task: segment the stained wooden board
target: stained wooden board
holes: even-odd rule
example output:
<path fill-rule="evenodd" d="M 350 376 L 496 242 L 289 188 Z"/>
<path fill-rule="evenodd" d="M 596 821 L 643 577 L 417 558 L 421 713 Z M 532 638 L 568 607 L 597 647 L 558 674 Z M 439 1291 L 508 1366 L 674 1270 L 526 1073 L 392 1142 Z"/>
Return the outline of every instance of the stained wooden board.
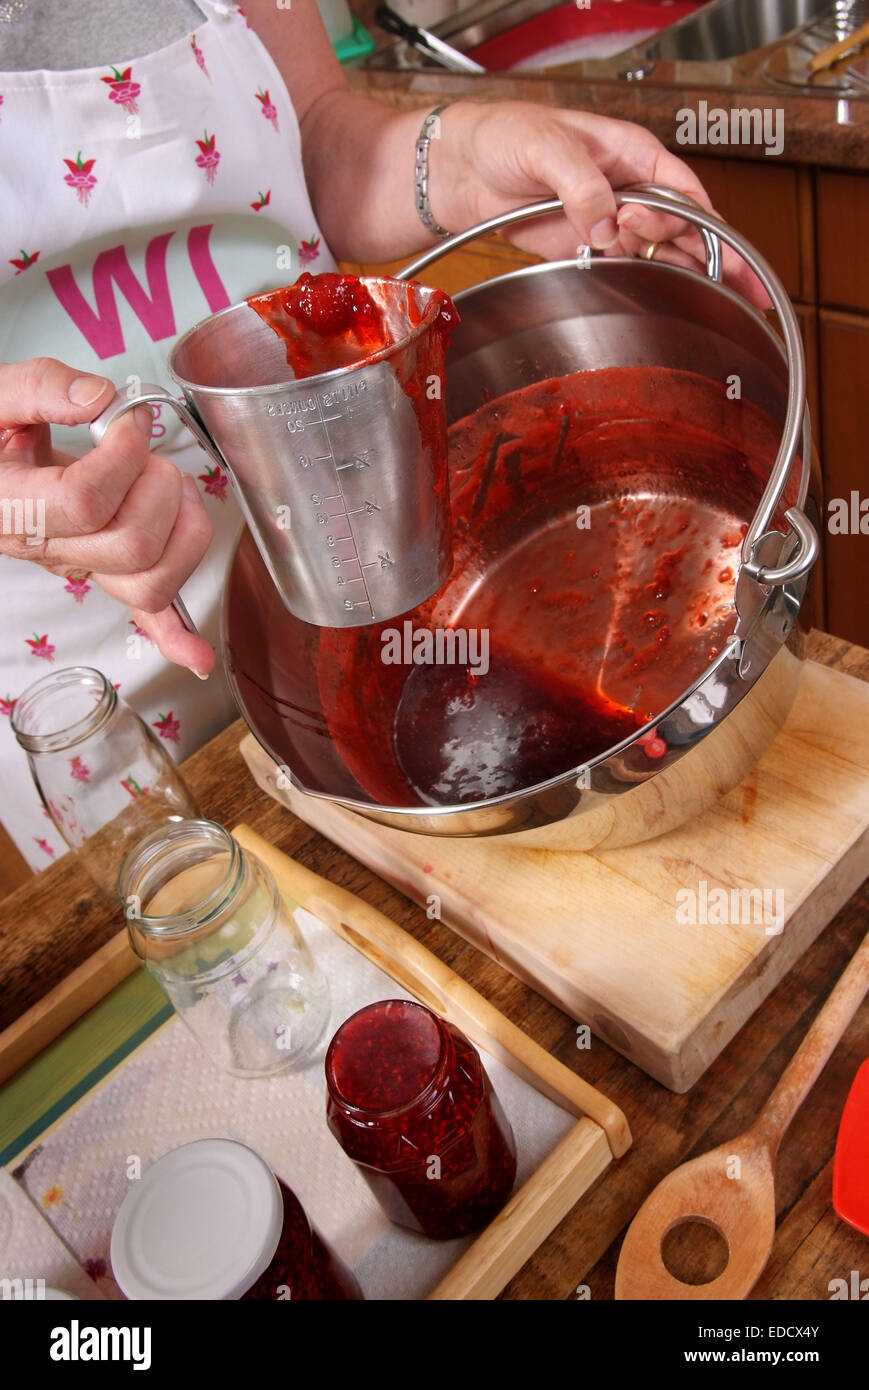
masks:
<path fill-rule="evenodd" d="M 326 801 L 276 787 L 274 764 L 249 735 L 240 748 L 260 787 L 423 906 L 435 895 L 441 919 L 672 1090 L 689 1089 L 869 873 L 869 686 L 849 676 L 808 661 L 790 719 L 750 776 L 695 823 L 635 847 L 584 853 L 526 849 L 489 840 L 453 840 L 413 835 L 378 825 Z M 757 889 L 784 893 L 784 929 L 775 934 L 763 923 L 693 925 L 677 921 L 678 892 L 687 888 L 697 893 L 704 879 L 708 890 Z"/>

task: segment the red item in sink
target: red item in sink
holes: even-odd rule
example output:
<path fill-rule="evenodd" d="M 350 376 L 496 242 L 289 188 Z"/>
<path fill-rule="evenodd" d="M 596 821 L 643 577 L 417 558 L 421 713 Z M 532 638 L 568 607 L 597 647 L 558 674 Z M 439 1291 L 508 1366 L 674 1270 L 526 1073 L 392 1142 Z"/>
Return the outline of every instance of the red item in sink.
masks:
<path fill-rule="evenodd" d="M 701 5 L 687 0 L 674 0 L 674 4 L 659 0 L 626 0 L 622 3 L 602 3 L 597 0 L 586 9 L 581 9 L 574 3 L 557 6 L 510 28 L 469 50 L 467 55 L 491 71 L 508 70 L 521 61 L 559 44 L 606 34 L 629 34 L 643 30 L 657 32 L 694 12 Z"/>
<path fill-rule="evenodd" d="M 848 1096 L 840 1122 L 834 1160 L 833 1183 L 833 1206 L 839 1217 L 865 1235 L 869 1235 L 869 1059 L 866 1059 L 858 1070 Z"/>

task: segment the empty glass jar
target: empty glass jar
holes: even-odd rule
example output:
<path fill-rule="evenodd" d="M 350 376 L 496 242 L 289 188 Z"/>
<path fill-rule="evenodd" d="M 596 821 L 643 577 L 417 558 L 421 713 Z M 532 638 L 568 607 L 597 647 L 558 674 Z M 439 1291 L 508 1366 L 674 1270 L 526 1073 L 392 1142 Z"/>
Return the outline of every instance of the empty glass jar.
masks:
<path fill-rule="evenodd" d="M 127 851 L 153 827 L 199 814 L 195 802 L 172 759 L 151 730 L 121 698 L 106 677 L 96 669 L 80 666 L 55 671 L 27 688 L 15 704 L 10 724 L 20 746 L 25 750 L 37 790 L 50 817 L 68 846 L 73 849 L 96 883 L 109 894 L 116 894 L 119 867 Z"/>
<path fill-rule="evenodd" d="M 133 849 L 122 865 L 119 881 L 133 947 L 166 992 L 179 1015 L 217 1066 L 239 1076 L 266 1076 L 296 1065 L 309 1056 L 324 1032 L 330 1013 L 328 986 L 269 870 L 218 824 L 205 820 L 186 820 L 154 831 Z"/>

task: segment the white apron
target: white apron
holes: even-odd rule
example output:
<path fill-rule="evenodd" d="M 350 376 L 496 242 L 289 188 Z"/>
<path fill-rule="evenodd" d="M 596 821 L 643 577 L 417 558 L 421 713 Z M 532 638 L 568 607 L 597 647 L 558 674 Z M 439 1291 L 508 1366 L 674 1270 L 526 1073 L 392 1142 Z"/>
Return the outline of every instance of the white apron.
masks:
<path fill-rule="evenodd" d="M 135 379 L 172 385 L 165 364 L 175 340 L 196 321 L 251 294 L 294 281 L 303 269 L 332 270 L 336 265 L 316 226 L 303 175 L 298 124 L 285 84 L 267 51 L 235 6 L 197 0 L 205 18 L 195 33 L 146 56 L 100 68 L 0 74 L 0 361 L 49 355 L 123 385 Z M 80 663 L 101 669 L 180 761 L 226 725 L 235 713 L 220 667 L 206 682 L 163 660 L 151 642 L 138 634 L 127 610 L 93 584 L 56 577 L 31 563 L 0 555 L 0 819 L 32 867 L 39 870 L 66 850 L 41 805 L 7 717 L 24 688 L 51 670 Z M 182 594 L 203 636 L 217 645 L 219 608 L 230 554 L 242 521 L 226 479 L 191 439 L 173 412 L 158 412 L 152 445 L 197 480 L 216 533 L 208 553 Z M 55 445 L 80 455 L 90 448 L 87 428 L 55 428 Z"/>

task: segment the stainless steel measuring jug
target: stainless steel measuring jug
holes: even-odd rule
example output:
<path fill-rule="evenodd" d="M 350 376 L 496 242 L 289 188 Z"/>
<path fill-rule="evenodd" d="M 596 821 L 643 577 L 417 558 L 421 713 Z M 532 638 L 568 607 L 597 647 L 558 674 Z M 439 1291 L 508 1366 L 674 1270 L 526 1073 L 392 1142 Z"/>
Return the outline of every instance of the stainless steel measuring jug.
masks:
<path fill-rule="evenodd" d="M 387 278 L 368 277 L 361 281 L 380 308 L 391 345 L 356 363 L 297 380 L 287 363 L 286 344 L 246 301 L 223 310 L 190 329 L 172 349 L 168 370 L 185 395 L 179 400 L 161 387 L 145 383 L 119 392 L 90 428 L 95 444 L 117 417 L 143 402 L 167 405 L 177 412 L 200 444 L 229 474 L 240 506 L 271 577 L 288 610 L 303 621 L 326 628 L 362 626 L 399 616 L 430 597 L 449 576 L 452 561 L 443 380 L 445 340 L 435 328 L 443 302 L 442 291 Z"/>

